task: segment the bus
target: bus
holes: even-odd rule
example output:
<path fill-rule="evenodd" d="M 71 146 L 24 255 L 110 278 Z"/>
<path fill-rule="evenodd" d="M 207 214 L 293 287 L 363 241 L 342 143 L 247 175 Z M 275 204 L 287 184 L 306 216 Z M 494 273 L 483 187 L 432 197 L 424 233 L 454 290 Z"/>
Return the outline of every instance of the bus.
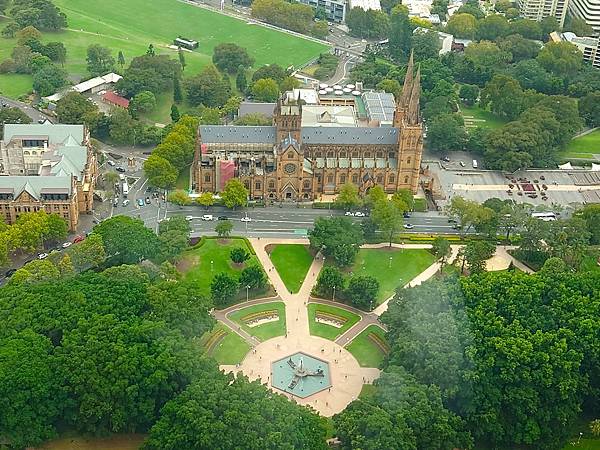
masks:
<path fill-rule="evenodd" d="M 125 180 L 123 180 L 122 187 L 122 193 L 125 198 L 127 197 L 129 191 L 129 187 L 127 181 Z"/>
<path fill-rule="evenodd" d="M 537 218 L 543 221 L 556 221 L 557 219 L 556 214 L 553 212 L 535 212 L 530 215 L 534 218 Z"/>

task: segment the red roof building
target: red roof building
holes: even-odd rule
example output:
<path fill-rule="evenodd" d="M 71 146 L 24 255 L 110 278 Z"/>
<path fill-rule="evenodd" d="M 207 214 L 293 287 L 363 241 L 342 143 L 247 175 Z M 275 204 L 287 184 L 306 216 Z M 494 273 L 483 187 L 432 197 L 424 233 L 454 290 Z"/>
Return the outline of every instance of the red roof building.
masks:
<path fill-rule="evenodd" d="M 129 100 L 116 94 L 116 93 L 111 91 L 107 91 L 102 97 L 105 102 L 115 106 L 124 108 L 128 108 L 129 104 Z"/>

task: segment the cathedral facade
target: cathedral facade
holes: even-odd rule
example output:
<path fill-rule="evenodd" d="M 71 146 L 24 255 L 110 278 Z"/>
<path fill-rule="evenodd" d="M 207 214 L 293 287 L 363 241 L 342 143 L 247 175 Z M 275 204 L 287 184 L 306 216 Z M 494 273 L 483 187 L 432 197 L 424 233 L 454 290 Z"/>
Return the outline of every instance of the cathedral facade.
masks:
<path fill-rule="evenodd" d="M 239 178 L 249 191 L 250 198 L 277 201 L 316 201 L 323 195 L 336 195 L 344 183 L 354 183 L 363 194 L 372 186 L 379 185 L 390 194 L 403 187 L 417 193 L 423 145 L 423 127 L 419 111 L 420 81 L 419 69 L 414 73 L 411 57 L 401 95 L 392 106 L 389 124 L 382 121 L 358 119 L 353 102 L 335 98 L 336 104 L 326 103 L 326 99 L 318 104 L 307 104 L 299 97 L 284 95 L 275 106 L 272 126 L 221 126 L 203 125 L 199 127 L 194 161 L 192 169 L 192 187 L 195 192 L 220 192 L 228 180 L 235 177 Z"/>

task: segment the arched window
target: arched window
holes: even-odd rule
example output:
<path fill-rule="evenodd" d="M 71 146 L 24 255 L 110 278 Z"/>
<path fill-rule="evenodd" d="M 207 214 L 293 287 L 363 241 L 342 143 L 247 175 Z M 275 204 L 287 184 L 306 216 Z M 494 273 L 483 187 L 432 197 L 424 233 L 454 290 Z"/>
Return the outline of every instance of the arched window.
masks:
<path fill-rule="evenodd" d="M 32 151 L 31 154 L 35 156 L 36 154 L 37 156 L 37 152 L 36 151 Z"/>
<path fill-rule="evenodd" d="M 23 151 L 23 154 L 26 155 L 30 155 L 30 152 L 28 151 Z"/>
<path fill-rule="evenodd" d="M 356 151 L 352 153 L 352 158 L 357 158 L 359 157 L 359 153 Z"/>
<path fill-rule="evenodd" d="M 303 183 L 303 187 L 304 189 L 308 189 L 310 188 L 310 184 L 309 180 L 304 180 Z"/>
<path fill-rule="evenodd" d="M 379 158 L 383 158 L 383 152 L 379 151 L 378 153 L 377 151 L 377 156 L 375 157 Z"/>
<path fill-rule="evenodd" d="M 290 151 L 288 154 L 288 159 L 293 159 L 294 157 L 294 153 Z"/>
<path fill-rule="evenodd" d="M 352 174 L 352 183 L 355 183 L 355 185 L 358 181 L 358 175 L 354 174 L 353 176 Z"/>
<path fill-rule="evenodd" d="M 410 164 L 411 162 L 411 157 L 409 157 L 411 156 L 407 157 L 407 164 Z"/>
<path fill-rule="evenodd" d="M 394 183 L 395 181 L 395 176 L 392 174 L 391 174 L 388 179 L 389 181 L 389 183 Z"/>
<path fill-rule="evenodd" d="M 346 152 L 344 151 L 342 151 L 339 153 L 339 157 L 342 158 L 346 158 L 347 156 Z"/>
<path fill-rule="evenodd" d="M 274 189 L 275 187 L 275 182 L 272 180 L 271 179 L 268 183 L 269 190 L 270 189 Z"/>
<path fill-rule="evenodd" d="M 327 158 L 333 158 L 334 156 L 334 155 L 333 151 L 328 151 L 327 154 Z"/>
<path fill-rule="evenodd" d="M 371 152 L 365 152 L 364 157 L 367 158 L 371 158 Z"/>
<path fill-rule="evenodd" d="M 408 184 L 409 180 L 409 176 L 405 176 L 404 181 L 405 184 Z"/>
<path fill-rule="evenodd" d="M 255 188 L 256 190 L 260 190 L 261 188 L 261 183 L 260 181 L 256 181 L 255 184 Z"/>
<path fill-rule="evenodd" d="M 340 183 L 344 184 L 345 182 L 346 184 L 346 176 L 347 175 L 344 174 L 340 175 Z"/>
<path fill-rule="evenodd" d="M 383 182 L 383 178 L 382 175 L 377 175 L 376 180 L 377 183 L 380 184 Z"/>
<path fill-rule="evenodd" d="M 250 189 L 250 185 L 249 181 L 244 181 L 244 185 L 246 189 Z"/>
<path fill-rule="evenodd" d="M 329 184 L 333 183 L 333 174 L 332 176 L 331 174 L 327 176 L 327 181 Z"/>

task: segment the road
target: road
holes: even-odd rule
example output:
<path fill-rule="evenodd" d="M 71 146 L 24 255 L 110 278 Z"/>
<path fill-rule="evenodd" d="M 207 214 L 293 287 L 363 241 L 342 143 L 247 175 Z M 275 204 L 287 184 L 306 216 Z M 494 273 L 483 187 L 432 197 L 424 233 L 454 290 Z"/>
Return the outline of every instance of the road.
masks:
<path fill-rule="evenodd" d="M 41 120 L 48 120 L 52 121 L 52 118 L 25 103 L 2 96 L 0 96 L 0 102 L 4 107 L 5 103 L 8 107 L 15 107 L 20 109 L 24 112 L 31 118 L 34 123 L 36 123 Z"/>

